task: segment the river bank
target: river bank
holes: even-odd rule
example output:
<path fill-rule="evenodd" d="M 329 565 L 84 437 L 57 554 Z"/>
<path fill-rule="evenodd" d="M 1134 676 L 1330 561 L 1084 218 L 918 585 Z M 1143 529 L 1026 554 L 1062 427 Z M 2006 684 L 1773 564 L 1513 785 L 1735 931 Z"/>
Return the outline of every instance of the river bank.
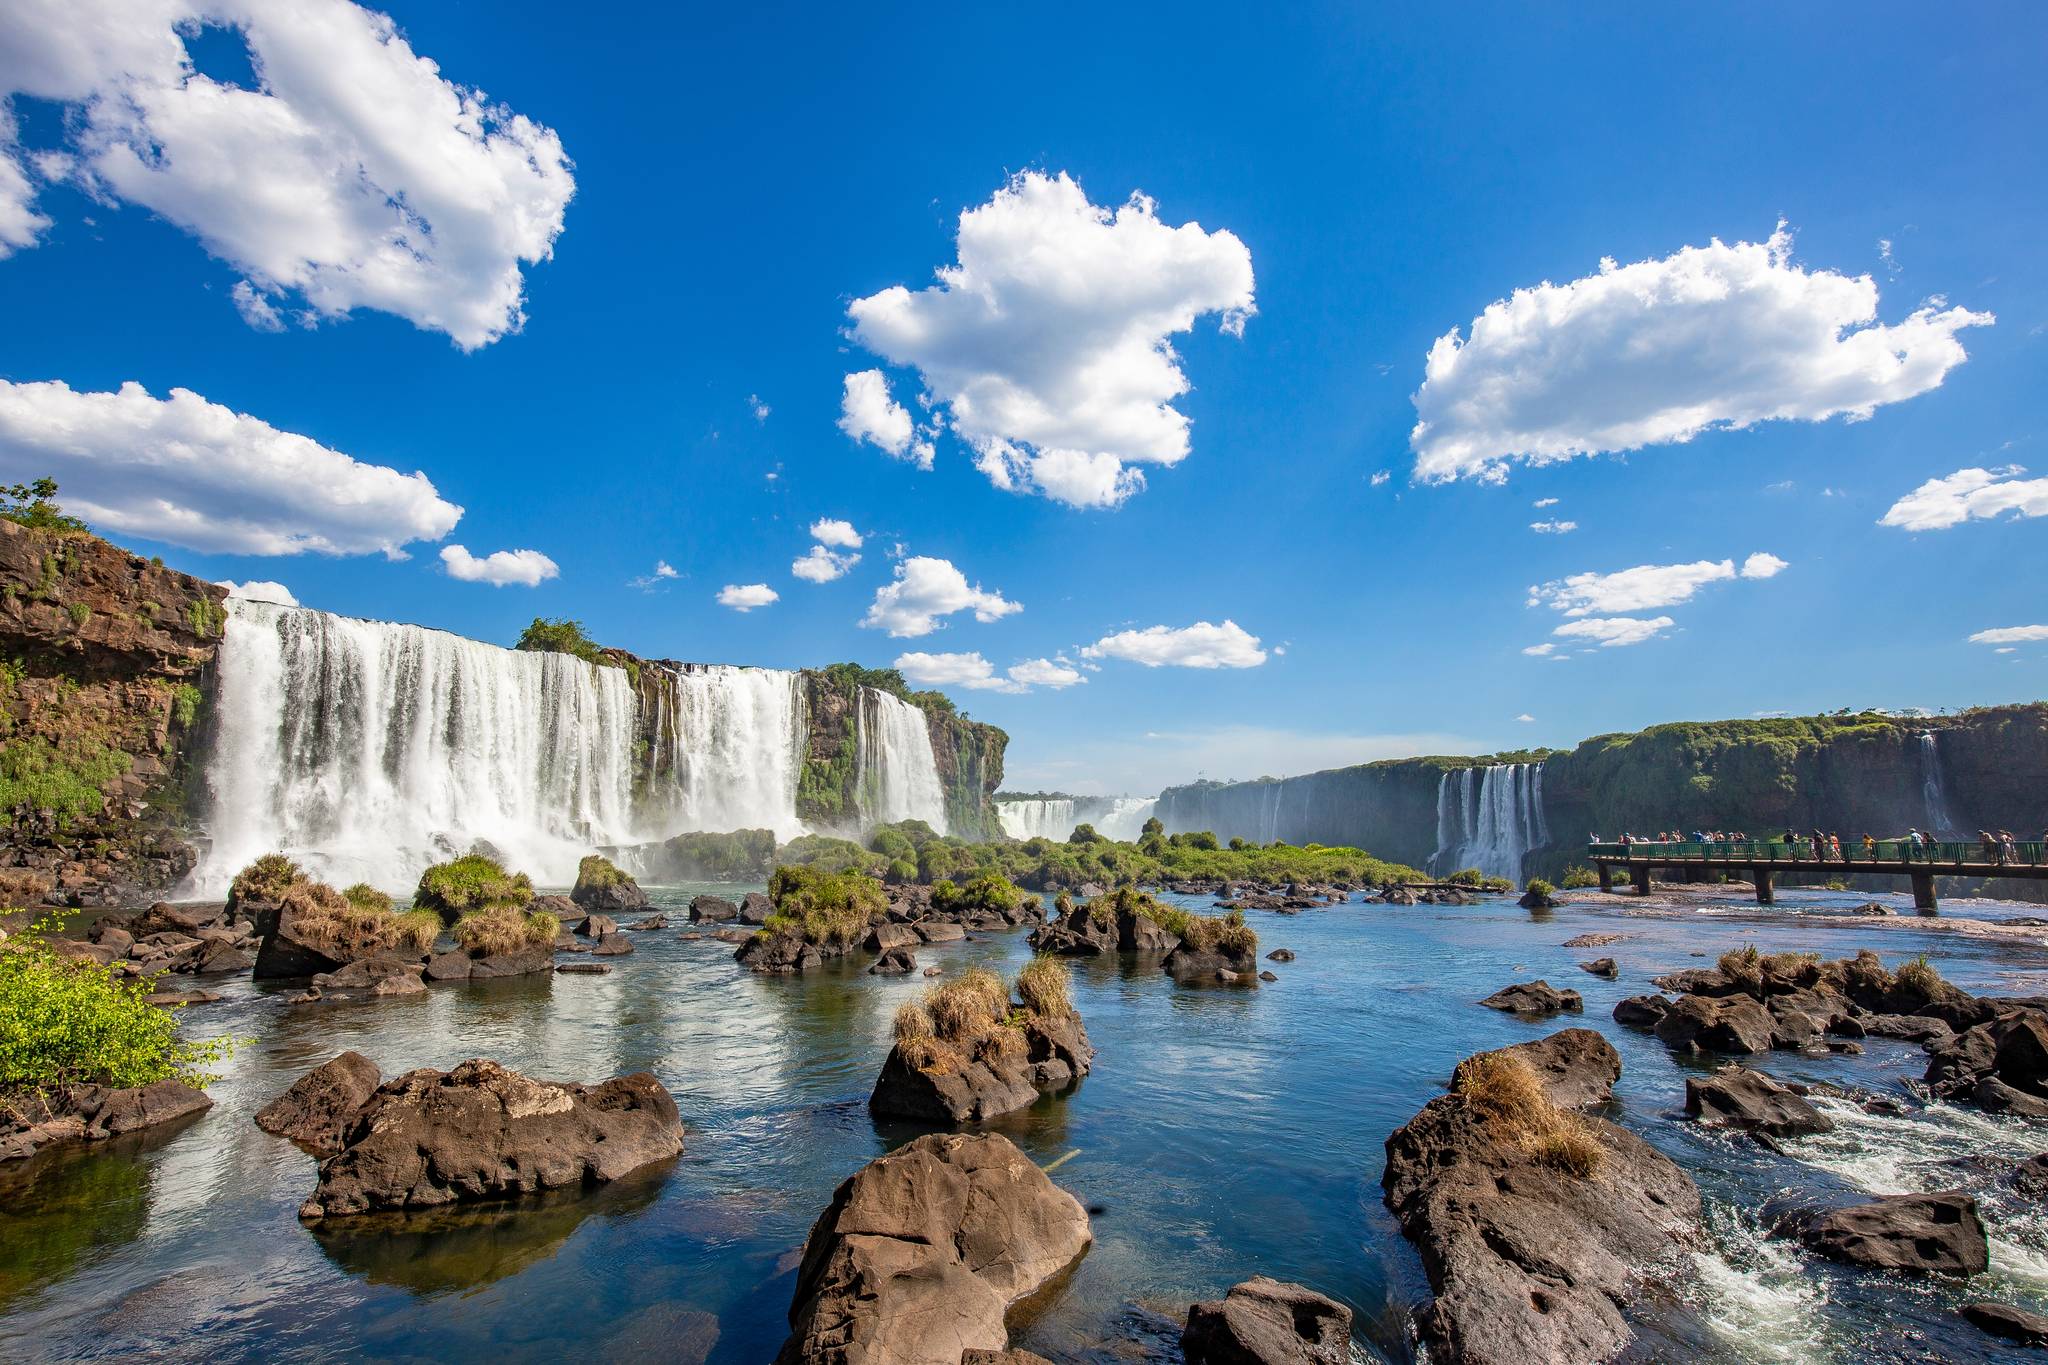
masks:
<path fill-rule="evenodd" d="M 214 1110 L 174 1131 L 41 1157 L 0 1174 L 0 1357 L 67 1360 L 148 1352 L 164 1360 L 307 1359 L 333 1355 L 508 1360 L 633 1351 L 646 1342 L 698 1341 L 702 1361 L 751 1363 L 771 1357 L 784 1334 L 798 1248 L 838 1181 L 919 1130 L 875 1121 L 866 1107 L 898 1007 L 927 983 L 866 974 L 864 954 L 791 979 L 749 974 L 720 942 L 650 931 L 610 974 L 439 985 L 420 996 L 361 1005 L 287 1006 L 290 990 L 235 977 L 186 1017 L 191 1033 L 252 1036 L 211 1091 Z M 1560 1021 L 1524 1022 L 1475 1004 L 1502 985 L 1539 976 L 1584 993 L 1584 1016 L 1622 1055 L 1615 1119 L 1672 1157 L 1701 1184 L 1710 1238 L 1680 1270 L 1674 1297 L 1638 1324 L 1644 1358 L 1843 1360 L 1979 1353 L 1985 1339 L 1955 1315 L 1964 1294 L 2048 1309 L 2048 1227 L 2022 1208 L 1997 1212 L 1991 1271 L 1964 1286 L 1880 1282 L 1763 1237 L 1756 1211 L 1781 1192 L 1946 1187 L 1965 1156 L 2017 1161 L 2040 1148 L 2029 1125 L 1917 1096 L 1926 1054 L 1911 1045 L 1870 1038 L 1861 1057 L 1764 1056 L 1756 1063 L 1778 1077 L 1897 1096 L 1903 1112 L 1882 1117 L 1833 1100 L 1834 1133 L 1784 1142 L 1782 1155 L 1682 1118 L 1684 1080 L 1711 1069 L 1611 1020 L 1612 1006 L 1659 976 L 1744 944 L 1841 956 L 1873 946 L 1890 962 L 1924 953 L 1966 990 L 2015 993 L 2012 975 L 2048 971 L 2048 950 L 2020 934 L 1955 932 L 1943 920 L 1849 915 L 1865 897 L 1791 891 L 1774 911 L 1691 893 L 1670 907 L 1578 898 L 1540 916 L 1500 899 L 1467 906 L 1347 904 L 1288 916 L 1253 913 L 1263 951 L 1294 951 L 1259 992 L 1186 991 L 1155 969 L 1077 959 L 1072 992 L 1099 1055 L 1080 1087 L 993 1123 L 1089 1208 L 1097 1239 L 1058 1295 L 1013 1331 L 1013 1343 L 1063 1362 L 1174 1358 L 1181 1313 L 1255 1273 L 1310 1285 L 1352 1308 L 1358 1347 L 1381 1360 L 1409 1360 L 1408 1314 L 1429 1295 L 1419 1261 L 1381 1202 L 1382 1145 L 1473 1051 L 1547 1035 Z M 295 1213 L 313 1183 L 313 1159 L 253 1125 L 251 1115 L 299 1076 L 344 1048 L 362 1052 L 389 1073 L 485 1055 L 532 1076 L 593 1078 L 651 1069 L 677 1098 L 687 1133 L 675 1163 L 588 1195 L 309 1231 Z M 978 961 L 1010 977 L 1030 954 L 1020 932 L 920 947 L 918 959 L 953 974 Z M 695 893 L 753 887 L 648 888 L 673 923 Z M 1595 955 L 1617 959 L 1613 982 L 1577 970 Z M 1979 906 L 1971 916 L 1994 926 L 2028 907 Z M 1596 950 L 1562 946 L 1581 933 L 1622 933 Z"/>

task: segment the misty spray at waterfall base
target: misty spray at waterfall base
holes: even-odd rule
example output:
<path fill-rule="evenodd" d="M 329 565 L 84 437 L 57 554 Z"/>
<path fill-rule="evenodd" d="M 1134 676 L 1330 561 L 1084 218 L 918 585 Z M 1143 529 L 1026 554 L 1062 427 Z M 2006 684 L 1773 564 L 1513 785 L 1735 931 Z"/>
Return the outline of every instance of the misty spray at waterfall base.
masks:
<path fill-rule="evenodd" d="M 265 853 L 282 851 L 325 880 L 408 890 L 424 868 L 485 842 L 544 885 L 568 884 L 581 857 L 597 849 L 655 842 L 684 832 L 766 828 L 785 840 L 808 831 L 796 808 L 808 710 L 801 672 L 722 666 L 661 666 L 637 688 L 627 669 L 593 664 L 566 654 L 509 650 L 435 630 L 232 599 L 220 653 L 214 748 L 208 770 L 210 847 L 194 877 L 195 890 L 218 896 L 238 869 Z M 945 797 L 922 712 L 893 696 L 862 688 L 857 735 L 861 824 L 916 818 L 946 829 Z"/>
<path fill-rule="evenodd" d="M 1516 763 L 1445 771 L 1440 781 L 1437 808 L 1437 847 L 1429 862 L 1429 870 L 1438 876 L 1473 867 L 1488 875 L 1520 881 L 1525 858 L 1531 850 L 1549 843 L 1550 837 L 1542 806 L 1542 763 Z"/>

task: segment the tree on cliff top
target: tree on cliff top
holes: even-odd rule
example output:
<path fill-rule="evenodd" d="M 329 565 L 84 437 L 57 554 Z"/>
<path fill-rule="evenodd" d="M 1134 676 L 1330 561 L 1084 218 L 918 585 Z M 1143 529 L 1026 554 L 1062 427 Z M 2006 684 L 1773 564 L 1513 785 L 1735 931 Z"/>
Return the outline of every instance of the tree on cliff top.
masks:
<path fill-rule="evenodd" d="M 592 663 L 602 663 L 598 646 L 588 638 L 580 621 L 566 618 L 552 620 L 536 617 L 523 633 L 514 648 L 524 651 L 558 652 L 572 655 Z"/>
<path fill-rule="evenodd" d="M 64 514 L 55 499 L 59 487 L 53 478 L 43 477 L 26 484 L 0 485 L 0 516 L 24 526 L 66 534 L 82 534 L 88 530 L 82 519 Z"/>

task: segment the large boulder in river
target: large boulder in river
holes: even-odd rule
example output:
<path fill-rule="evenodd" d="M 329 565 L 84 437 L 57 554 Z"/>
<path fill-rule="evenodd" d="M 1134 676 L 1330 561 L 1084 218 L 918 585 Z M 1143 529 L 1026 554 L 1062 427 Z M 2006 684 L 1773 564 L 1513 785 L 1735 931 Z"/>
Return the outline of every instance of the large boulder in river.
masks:
<path fill-rule="evenodd" d="M 683 1131 L 674 1099 L 649 1072 L 634 1073 L 593 1086 L 536 1081 L 492 1061 L 473 1058 L 446 1072 L 418 1069 L 383 1084 L 358 1111 L 343 1136 L 343 1151 L 320 1164 L 318 1186 L 298 1212 L 309 1219 L 507 1198 L 544 1190 L 606 1182 L 681 1152 Z"/>
<path fill-rule="evenodd" d="M 1653 1029 L 1670 1009 L 1672 1002 L 1661 994 L 1646 994 L 1627 998 L 1617 1003 L 1612 1013 L 1616 1022 L 1634 1028 Z"/>
<path fill-rule="evenodd" d="M 1008 1347 L 1006 1309 L 1072 1265 L 1092 1241 L 1086 1212 L 1007 1138 L 997 1135 L 928 1134 L 872 1162 L 838 1187 L 829 1206 L 813 1227 L 804 1249 L 789 1317 L 792 1333 L 777 1358 L 777 1365 L 959 1365 L 969 1352 L 1004 1352 Z"/>
<path fill-rule="evenodd" d="M 1959 1193 L 1932 1194 L 1883 1196 L 1871 1202 L 1833 1210 L 1780 1226 L 1780 1232 L 1796 1229 L 1801 1241 L 1809 1248 L 1833 1260 L 1873 1269 L 1968 1276 L 1988 1268 L 1988 1239 L 1974 1197 Z"/>
<path fill-rule="evenodd" d="M 2035 1009 L 2012 1009 L 1948 1037 L 1935 1037 L 1926 1044 L 1932 1057 L 1924 1078 L 1936 1096 L 1952 1099 L 1969 1099 L 1986 1108 L 2029 1116 L 2048 1116 L 2048 1017 Z"/>
<path fill-rule="evenodd" d="M 26 1091 L 0 1094 L 0 1162 L 25 1158 L 54 1143 L 105 1140 L 188 1117 L 211 1108 L 212 1101 L 200 1090 L 177 1080 L 164 1080 L 140 1087 L 115 1088 L 94 1084 L 61 1085 L 42 1092 Z"/>
<path fill-rule="evenodd" d="M 1066 1001 L 1066 967 L 1058 958 L 1042 957 L 1027 965 L 1017 980 L 1023 1006 L 1014 1005 L 998 977 L 979 967 L 928 989 L 921 1001 L 903 1007 L 896 1018 L 896 1039 L 871 1095 L 870 1110 L 877 1115 L 930 1123 L 954 1124 L 983 1121 L 1030 1105 L 1044 1092 L 1061 1091 L 1089 1072 L 1095 1052 L 1079 1017 Z"/>
<path fill-rule="evenodd" d="M 1720 997 L 1685 995 L 1674 1002 L 1655 1025 L 1656 1037 L 1674 1050 L 1731 1054 L 1758 1054 L 1770 1051 L 1773 1045 L 1773 1020 L 1762 1004 L 1746 995 Z"/>
<path fill-rule="evenodd" d="M 647 896 L 634 879 L 601 855 L 593 854 L 582 859 L 570 898 L 577 906 L 590 913 L 616 914 L 646 908 L 649 904 Z"/>
<path fill-rule="evenodd" d="M 255 1115 L 254 1122 L 265 1131 L 291 1139 L 321 1156 L 340 1152 L 347 1129 L 381 1083 L 380 1069 L 364 1055 L 348 1050 L 305 1075 Z"/>
<path fill-rule="evenodd" d="M 355 962 L 377 955 L 398 956 L 423 963 L 427 955 L 426 946 L 417 940 L 405 918 L 386 911 L 380 914 L 364 913 L 334 888 L 303 878 L 293 883 L 272 907 L 263 906 L 257 920 L 263 933 L 252 971 L 257 978 L 296 978 L 334 972 Z"/>
<path fill-rule="evenodd" d="M 698 923 L 713 923 L 739 919 L 741 912 L 740 907 L 729 900 L 706 892 L 693 898 L 688 909 L 689 920 Z"/>
<path fill-rule="evenodd" d="M 1529 1018 L 1541 1018 L 1568 1011 L 1576 1013 L 1583 1011 L 1583 999 L 1576 990 L 1552 988 L 1544 979 L 1511 985 L 1478 1002 L 1487 1007 Z"/>
<path fill-rule="evenodd" d="M 1565 1102 L 1608 1099 L 1620 1062 L 1611 1045 L 1590 1030 L 1570 1029 L 1538 1041 L 1466 1060 L 1447 1095 L 1436 1098 L 1387 1140 L 1386 1202 L 1420 1254 L 1436 1298 L 1418 1316 L 1418 1326 L 1434 1360 L 1485 1365 L 1608 1360 L 1633 1337 L 1623 1312 L 1646 1269 L 1665 1261 L 1697 1227 L 1700 1203 L 1696 1186 L 1674 1163 L 1636 1136 Z"/>
<path fill-rule="evenodd" d="M 1741 1066 L 1728 1066 L 1705 1078 L 1687 1078 L 1685 1112 L 1704 1124 L 1728 1126 L 1742 1131 L 1783 1137 L 1832 1131 L 1834 1124 L 1802 1096 L 1768 1076 Z"/>
<path fill-rule="evenodd" d="M 1223 1300 L 1192 1304 L 1180 1343 L 1187 1365 L 1351 1365 L 1351 1314 L 1348 1308 L 1303 1286 L 1259 1276 L 1232 1287 Z"/>

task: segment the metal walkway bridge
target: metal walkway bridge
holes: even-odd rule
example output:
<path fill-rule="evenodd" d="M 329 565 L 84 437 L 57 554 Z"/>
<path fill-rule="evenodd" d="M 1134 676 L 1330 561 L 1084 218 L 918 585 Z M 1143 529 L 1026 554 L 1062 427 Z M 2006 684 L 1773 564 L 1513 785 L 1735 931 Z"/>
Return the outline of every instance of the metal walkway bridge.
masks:
<path fill-rule="evenodd" d="M 1652 870 L 1677 870 L 1693 881 L 1706 872 L 1739 874 L 1754 883 L 1758 904 L 1774 904 L 1774 878 L 1781 873 L 1816 874 L 1827 877 L 1866 874 L 1908 876 L 1918 909 L 1936 911 L 1935 877 L 2011 877 L 2048 881 L 2048 842 L 2032 841 L 1988 847 L 1982 842 L 1921 842 L 1899 839 L 1843 847 L 1841 856 L 1815 856 L 1813 841 L 1751 841 L 1594 843 L 1587 847 L 1603 891 L 1613 891 L 1617 872 L 1628 879 L 1639 894 L 1650 894 Z"/>

